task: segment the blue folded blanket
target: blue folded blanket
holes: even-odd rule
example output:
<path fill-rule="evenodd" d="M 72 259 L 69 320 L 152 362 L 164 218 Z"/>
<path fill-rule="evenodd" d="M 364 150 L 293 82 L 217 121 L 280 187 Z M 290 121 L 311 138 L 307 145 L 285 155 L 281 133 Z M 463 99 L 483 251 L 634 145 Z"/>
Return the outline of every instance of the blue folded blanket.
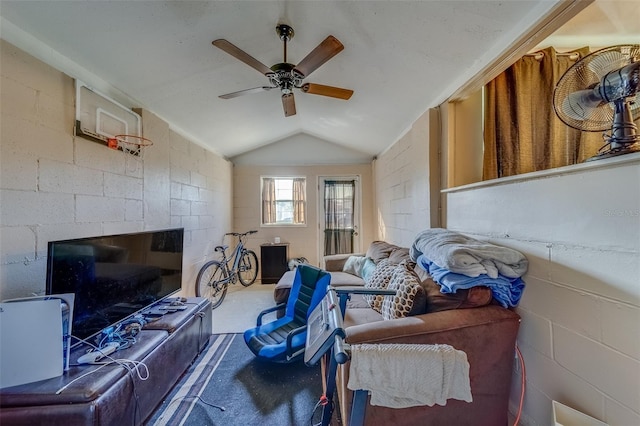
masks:
<path fill-rule="evenodd" d="M 417 260 L 417 264 L 427 271 L 431 276 L 434 281 L 440 285 L 442 293 L 455 293 L 459 289 L 467 289 L 476 286 L 485 286 L 491 289 L 493 297 L 504 307 L 516 307 L 520 300 L 526 283 L 519 277 L 515 278 L 509 278 L 500 274 L 495 278 L 490 277 L 486 274 L 482 274 L 476 277 L 470 277 L 466 275 L 455 273 L 439 266 L 425 256 L 421 254 Z"/>

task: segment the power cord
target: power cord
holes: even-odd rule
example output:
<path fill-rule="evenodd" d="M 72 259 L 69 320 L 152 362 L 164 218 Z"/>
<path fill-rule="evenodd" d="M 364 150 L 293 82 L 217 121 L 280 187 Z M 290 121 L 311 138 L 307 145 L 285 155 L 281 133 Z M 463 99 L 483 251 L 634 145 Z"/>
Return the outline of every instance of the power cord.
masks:
<path fill-rule="evenodd" d="M 98 371 L 106 366 L 108 364 L 102 364 L 97 368 L 93 370 L 87 372 L 79 376 L 68 383 L 62 387 L 58 389 L 55 393 L 57 395 L 63 392 L 64 390 L 77 381 Z"/>
<path fill-rule="evenodd" d="M 131 378 L 133 395 L 135 400 L 133 425 L 136 425 L 140 409 L 138 396 L 136 386 L 136 382 L 134 378 L 134 371 L 140 381 L 144 381 L 151 377 L 147 365 L 143 362 L 127 359 L 116 359 L 109 355 L 104 356 L 109 359 L 109 362 L 98 362 L 90 363 L 90 365 L 99 365 L 99 367 L 89 371 L 72 380 L 64 386 L 59 389 L 54 393 L 59 394 L 70 386 L 77 381 L 92 374 L 109 365 L 116 364 L 120 365 L 129 372 L 128 376 Z M 74 339 L 86 344 L 95 350 L 100 350 L 101 348 L 86 340 L 72 335 Z M 124 340 L 124 345 L 119 346 L 118 350 L 124 347 L 128 347 L 131 343 L 131 338 L 135 344 L 135 338 L 129 335 L 129 338 Z M 101 346 L 110 343 L 103 338 L 100 343 Z M 140 368 L 142 366 L 142 373 Z M 129 365 L 130 362 L 133 366 Z"/>
<path fill-rule="evenodd" d="M 315 405 L 312 411 L 310 418 L 310 425 L 313 426 L 318 426 L 322 424 L 320 423 L 314 423 L 314 421 L 313 420 L 317 410 L 321 407 L 322 407 L 324 411 L 324 406 L 331 404 L 331 411 L 333 414 L 335 407 L 334 402 L 329 400 L 326 396 L 327 395 L 323 394 Z"/>
<path fill-rule="evenodd" d="M 218 409 L 223 412 L 226 410 L 224 407 L 217 405 L 205 400 L 198 395 L 186 395 L 172 400 L 169 404 L 165 409 L 164 412 L 167 412 L 175 403 L 180 402 L 184 400 L 191 399 L 196 399 L 200 403 L 210 407 Z M 161 425 L 167 425 L 169 420 L 168 420 L 163 423 L 159 423 L 165 418 L 163 413 L 157 420 L 156 424 Z"/>
<path fill-rule="evenodd" d="M 514 426 L 518 426 L 522 412 L 523 405 L 525 392 L 526 372 L 525 363 L 521 352 L 516 342 L 515 348 L 521 367 L 522 371 L 521 388 L 521 392 L 518 411 L 517 416 L 514 422 Z"/>

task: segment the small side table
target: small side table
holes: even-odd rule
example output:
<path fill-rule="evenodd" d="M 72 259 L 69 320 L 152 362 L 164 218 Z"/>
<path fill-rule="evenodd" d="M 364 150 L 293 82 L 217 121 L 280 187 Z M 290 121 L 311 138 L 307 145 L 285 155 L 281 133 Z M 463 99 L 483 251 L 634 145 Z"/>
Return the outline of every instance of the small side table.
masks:
<path fill-rule="evenodd" d="M 273 243 L 266 243 L 261 245 L 261 280 L 262 284 L 269 284 L 276 283 L 288 269 L 288 255 L 289 243 L 281 243 L 277 244 Z"/>

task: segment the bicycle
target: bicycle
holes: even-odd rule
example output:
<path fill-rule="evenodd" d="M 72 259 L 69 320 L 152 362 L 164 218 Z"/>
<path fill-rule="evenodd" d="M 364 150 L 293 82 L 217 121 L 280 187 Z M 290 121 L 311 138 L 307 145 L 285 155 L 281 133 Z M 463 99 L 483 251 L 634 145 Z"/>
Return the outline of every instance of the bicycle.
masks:
<path fill-rule="evenodd" d="M 234 284 L 239 280 L 242 285 L 246 287 L 254 283 L 258 274 L 258 260 L 255 252 L 245 247 L 245 237 L 258 232 L 255 229 L 242 233 L 231 232 L 224 235 L 238 236 L 238 242 L 233 251 L 232 257 L 227 257 L 227 253 L 228 245 L 220 245 L 215 247 L 214 251 L 222 253 L 222 259 L 208 261 L 200 270 L 196 279 L 196 295 L 208 298 L 211 301 L 213 309 L 219 306 L 225 298 L 229 284 Z"/>

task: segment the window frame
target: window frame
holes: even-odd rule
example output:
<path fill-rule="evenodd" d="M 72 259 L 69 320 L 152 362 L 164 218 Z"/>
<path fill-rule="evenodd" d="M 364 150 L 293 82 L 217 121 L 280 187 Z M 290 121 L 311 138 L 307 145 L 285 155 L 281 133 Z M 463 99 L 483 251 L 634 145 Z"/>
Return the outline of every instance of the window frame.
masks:
<path fill-rule="evenodd" d="M 260 189 L 259 193 L 260 213 L 260 226 L 269 228 L 278 227 L 306 227 L 308 220 L 308 201 L 307 182 L 308 180 L 306 176 L 294 176 L 288 175 L 284 176 L 280 175 L 262 175 L 260 178 Z M 263 222 L 264 217 L 263 212 L 264 208 L 263 191 L 265 179 L 284 180 L 304 179 L 305 184 L 304 187 L 304 223 L 283 222 L 265 223 Z M 292 199 L 291 202 L 293 203 L 296 201 Z M 276 197 L 276 203 L 278 200 Z"/>

